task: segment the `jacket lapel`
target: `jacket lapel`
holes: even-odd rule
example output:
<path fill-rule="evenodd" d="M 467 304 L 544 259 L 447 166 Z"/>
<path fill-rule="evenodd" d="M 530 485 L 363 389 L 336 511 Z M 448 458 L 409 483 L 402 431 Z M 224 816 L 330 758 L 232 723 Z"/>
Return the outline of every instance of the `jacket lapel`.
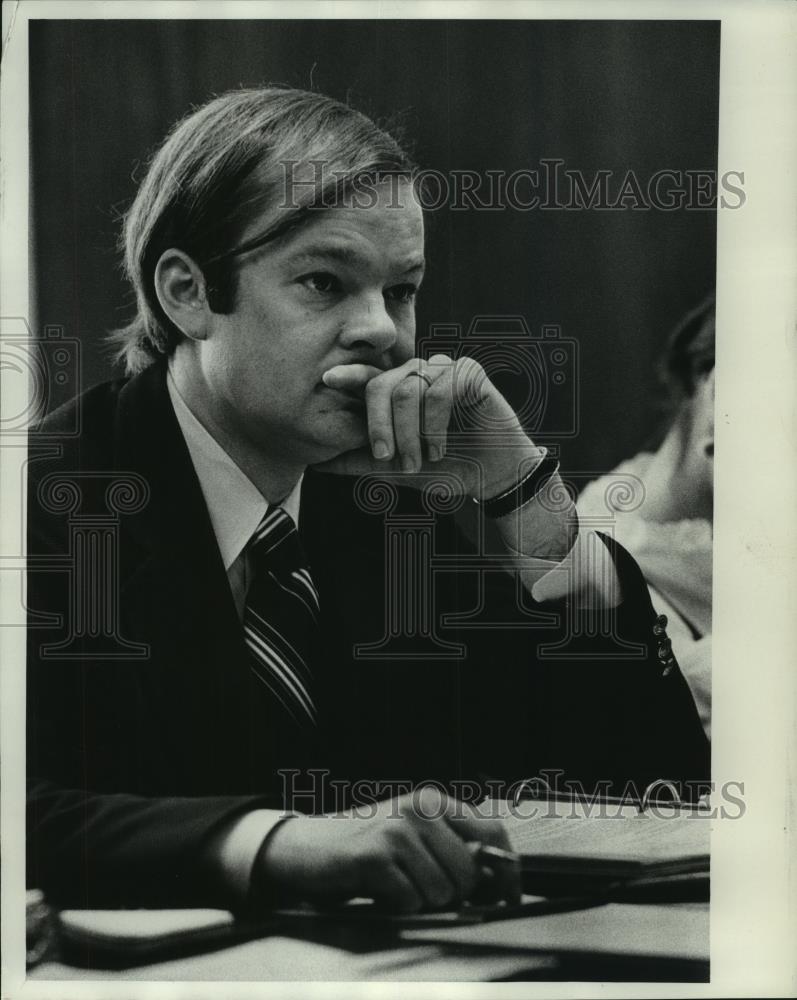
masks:
<path fill-rule="evenodd" d="M 134 470 L 144 477 L 150 489 L 150 500 L 141 512 L 130 517 L 126 528 L 142 555 L 125 582 L 124 602 L 131 618 L 138 618 L 139 602 L 146 604 L 146 622 L 181 632 L 180 620 L 188 621 L 198 644 L 207 639 L 210 632 L 223 638 L 230 648 L 239 634 L 234 605 L 202 492 L 168 396 L 165 364 L 156 364 L 126 385 L 121 393 L 116 426 L 117 468 Z M 155 594 L 147 593 L 150 586 L 155 588 Z"/>
<path fill-rule="evenodd" d="M 263 685 L 254 685 L 242 632 L 226 574 L 198 479 L 168 396 L 165 364 L 155 364 L 122 389 L 116 424 L 116 468 L 134 470 L 144 477 L 150 489 L 150 501 L 140 513 L 128 517 L 123 549 L 133 553 L 123 570 L 122 604 L 125 626 L 137 640 L 150 643 L 152 654 L 148 670 L 141 671 L 145 702 L 160 717 L 152 722 L 153 733 L 169 733 L 163 753 L 178 766 L 183 782 L 188 774 L 199 791 L 263 791 L 270 774 L 270 748 L 263 743 L 283 711 Z"/>

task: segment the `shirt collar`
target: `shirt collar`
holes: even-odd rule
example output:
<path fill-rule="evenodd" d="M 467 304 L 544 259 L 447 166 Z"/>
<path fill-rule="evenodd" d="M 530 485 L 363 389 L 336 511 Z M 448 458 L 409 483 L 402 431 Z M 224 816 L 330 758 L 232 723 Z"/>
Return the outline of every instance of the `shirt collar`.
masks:
<path fill-rule="evenodd" d="M 169 369 L 167 382 L 170 399 L 199 481 L 225 568 L 229 569 L 242 552 L 268 509 L 269 504 L 258 489 L 196 417 L 181 396 Z M 302 476 L 292 491 L 279 505 L 298 526 Z"/>

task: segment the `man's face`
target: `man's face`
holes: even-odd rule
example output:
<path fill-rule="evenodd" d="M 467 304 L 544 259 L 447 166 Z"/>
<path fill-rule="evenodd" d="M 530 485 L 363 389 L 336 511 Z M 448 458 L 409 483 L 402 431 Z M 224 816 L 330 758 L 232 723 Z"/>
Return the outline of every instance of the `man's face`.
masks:
<path fill-rule="evenodd" d="M 214 423 L 230 438 L 249 450 L 281 460 L 311 465 L 368 443 L 364 405 L 355 395 L 324 386 L 322 374 L 337 364 L 365 363 L 387 370 L 413 356 L 415 333 L 415 294 L 423 273 L 423 217 L 408 181 L 378 186 L 378 203 L 370 207 L 343 206 L 331 208 L 276 243 L 257 252 L 241 265 L 234 311 L 228 315 L 212 314 L 210 334 L 200 347 L 202 375 Z"/>

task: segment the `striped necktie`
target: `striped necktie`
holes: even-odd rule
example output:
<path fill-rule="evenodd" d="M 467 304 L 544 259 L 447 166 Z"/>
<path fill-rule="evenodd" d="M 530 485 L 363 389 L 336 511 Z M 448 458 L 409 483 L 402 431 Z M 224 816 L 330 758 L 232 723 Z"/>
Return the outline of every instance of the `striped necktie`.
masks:
<path fill-rule="evenodd" d="M 244 614 L 244 631 L 253 673 L 271 692 L 299 725 L 305 728 L 316 727 L 318 721 L 311 662 L 311 650 L 318 623 L 319 599 L 302 551 L 297 531 L 291 518 L 280 507 L 270 507 L 246 547 L 254 570 L 254 578 L 248 593 Z"/>

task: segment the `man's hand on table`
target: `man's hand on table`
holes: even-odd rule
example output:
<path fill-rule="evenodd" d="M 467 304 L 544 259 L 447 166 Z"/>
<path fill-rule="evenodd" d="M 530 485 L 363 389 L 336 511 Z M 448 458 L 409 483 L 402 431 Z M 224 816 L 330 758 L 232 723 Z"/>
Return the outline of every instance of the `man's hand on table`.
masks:
<path fill-rule="evenodd" d="M 509 850 L 510 844 L 502 822 L 480 815 L 477 807 L 447 797 L 432 787 L 358 811 L 322 817 L 293 817 L 276 828 L 257 857 L 252 875 L 253 896 L 268 902 L 290 899 L 330 904 L 357 897 L 372 898 L 386 910 L 402 913 L 455 908 L 473 895 L 486 876 L 475 857 L 475 843 Z M 509 864 L 493 875 L 490 898 L 514 903 L 520 900 L 520 871 Z"/>

